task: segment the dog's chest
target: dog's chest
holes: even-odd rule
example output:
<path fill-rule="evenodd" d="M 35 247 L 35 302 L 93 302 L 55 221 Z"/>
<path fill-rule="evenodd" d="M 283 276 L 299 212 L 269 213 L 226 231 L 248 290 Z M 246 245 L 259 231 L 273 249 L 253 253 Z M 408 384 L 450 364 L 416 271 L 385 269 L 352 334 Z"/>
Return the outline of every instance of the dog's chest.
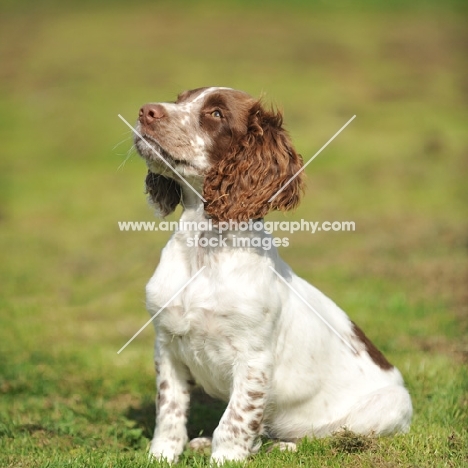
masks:
<path fill-rule="evenodd" d="M 260 294 L 249 270 L 240 278 L 235 275 L 225 276 L 226 281 L 219 281 L 220 272 L 206 268 L 203 272 L 177 294 L 184 282 L 165 282 L 168 276 L 157 272 L 147 287 L 147 305 L 151 314 L 158 314 L 154 321 L 158 337 L 162 339 L 177 359 L 188 367 L 193 376 L 205 389 L 209 394 L 224 399 L 229 397 L 232 381 L 232 369 L 240 354 L 249 353 L 250 348 L 260 349 L 268 342 L 271 335 L 271 311 L 277 308 L 277 299 L 275 294 Z M 160 308 L 169 301 L 165 308 Z"/>
<path fill-rule="evenodd" d="M 237 332 L 233 331 L 229 320 L 222 314 L 210 309 L 197 309 L 187 310 L 180 306 L 174 306 L 166 309 L 158 318 L 156 326 L 157 332 L 164 334 L 170 348 L 177 359 L 186 365 L 197 382 L 202 385 L 207 392 L 213 396 L 223 399 L 229 398 L 232 379 L 228 370 L 232 368 L 232 364 L 236 358 L 236 354 L 243 340 Z"/>
<path fill-rule="evenodd" d="M 268 257 L 243 249 L 217 249 L 200 253 L 195 250 L 187 250 L 185 243 L 180 240 L 179 235 L 174 236 L 162 252 L 160 264 L 146 287 L 148 311 L 153 315 L 157 314 L 154 320 L 157 335 L 170 347 L 176 359 L 186 364 L 195 378 L 209 393 L 223 397 L 228 396 L 232 369 L 241 354 L 247 354 L 253 349 L 263 349 L 271 340 L 271 331 L 280 307 L 280 298 L 276 289 L 271 287 L 273 274 L 268 267 L 270 263 Z"/>

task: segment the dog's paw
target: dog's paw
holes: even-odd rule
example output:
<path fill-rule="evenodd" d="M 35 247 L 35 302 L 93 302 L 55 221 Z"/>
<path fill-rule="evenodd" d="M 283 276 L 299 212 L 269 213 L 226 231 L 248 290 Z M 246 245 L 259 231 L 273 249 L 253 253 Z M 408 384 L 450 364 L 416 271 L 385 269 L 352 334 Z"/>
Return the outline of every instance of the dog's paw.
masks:
<path fill-rule="evenodd" d="M 159 461 L 164 460 L 172 464 L 177 462 L 179 456 L 184 446 L 180 447 L 181 444 L 179 440 L 166 439 L 162 439 L 154 439 L 152 440 L 149 452 L 149 459 L 155 459 Z"/>
<path fill-rule="evenodd" d="M 218 466 L 222 466 L 225 462 L 232 461 L 240 461 L 244 460 L 251 454 L 247 451 L 238 449 L 229 449 L 231 450 L 223 449 L 219 449 L 212 453 L 210 459 L 211 465 Z"/>
<path fill-rule="evenodd" d="M 189 449 L 190 449 L 198 453 L 204 453 L 206 450 L 211 449 L 212 443 L 212 439 L 208 437 L 199 437 L 191 440 L 188 445 Z"/>
<path fill-rule="evenodd" d="M 269 447 L 267 451 L 270 452 L 276 449 L 278 449 L 281 451 L 287 451 L 296 452 L 297 450 L 297 446 L 296 442 L 288 441 L 279 441 L 274 443 Z"/>

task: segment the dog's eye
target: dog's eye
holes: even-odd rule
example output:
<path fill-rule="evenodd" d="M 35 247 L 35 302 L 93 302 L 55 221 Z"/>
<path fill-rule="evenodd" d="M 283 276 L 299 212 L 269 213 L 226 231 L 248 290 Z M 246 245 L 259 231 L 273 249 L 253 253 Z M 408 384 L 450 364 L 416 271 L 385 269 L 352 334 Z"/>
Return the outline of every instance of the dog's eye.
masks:
<path fill-rule="evenodd" d="M 223 118 L 223 116 L 221 112 L 222 111 L 217 110 L 213 110 L 215 111 L 211 112 L 211 116 L 217 118 Z"/>

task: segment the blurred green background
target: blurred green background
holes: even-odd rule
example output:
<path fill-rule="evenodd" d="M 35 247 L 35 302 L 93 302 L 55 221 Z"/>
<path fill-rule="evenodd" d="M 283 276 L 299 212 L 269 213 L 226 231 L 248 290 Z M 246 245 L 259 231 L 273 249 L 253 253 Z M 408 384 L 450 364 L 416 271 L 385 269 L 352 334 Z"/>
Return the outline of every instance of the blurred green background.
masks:
<path fill-rule="evenodd" d="M 414 1 L 252 2 L 234 0 L 225 2 L 74 2 L 2 1 L 0 8 L 0 365 L 0 466 L 124 466 L 130 460 L 145 467 L 145 449 L 152 430 L 153 392 L 152 348 L 153 330 L 148 329 L 119 356 L 115 353 L 147 319 L 144 304 L 144 285 L 153 272 L 169 233 L 120 232 L 116 222 L 154 220 L 144 196 L 145 165 L 131 148 L 132 136 L 117 114 L 134 123 L 139 107 L 147 101 L 171 101 L 180 91 L 201 86 L 227 86 L 241 89 L 281 108 L 297 149 L 307 161 L 354 113 L 358 117 L 307 169 L 307 191 L 300 209 L 291 215 L 272 214 L 270 220 L 356 221 L 356 233 L 295 233 L 280 253 L 298 273 L 335 299 L 403 372 L 416 406 L 411 435 L 387 441 L 364 454 L 342 453 L 327 445 L 303 447 L 287 465 L 327 466 L 463 466 L 466 461 L 467 393 L 467 221 L 468 123 L 467 12 L 463 2 Z M 212 430 L 219 408 L 210 401 L 211 408 L 194 405 L 191 434 Z M 283 461 L 262 452 L 256 462 L 260 466 L 285 466 Z M 188 456 L 183 463 L 206 463 Z"/>

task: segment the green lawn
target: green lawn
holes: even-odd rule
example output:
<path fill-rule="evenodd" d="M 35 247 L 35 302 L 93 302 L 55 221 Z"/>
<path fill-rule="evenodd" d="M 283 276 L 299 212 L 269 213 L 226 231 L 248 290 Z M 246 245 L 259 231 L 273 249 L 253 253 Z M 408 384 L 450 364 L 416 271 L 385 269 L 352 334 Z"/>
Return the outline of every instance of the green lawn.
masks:
<path fill-rule="evenodd" d="M 116 114 L 134 122 L 141 103 L 172 99 L 182 90 L 208 84 L 240 88 L 283 109 L 287 126 L 299 151 L 307 161 L 354 113 L 358 118 L 307 168 L 308 186 L 302 205 L 291 215 L 272 214 L 269 220 L 356 221 L 355 233 L 294 233 L 281 253 L 295 271 L 334 298 L 402 371 L 413 398 L 414 418 L 410 434 L 380 439 L 345 437 L 303 441 L 297 453 L 268 452 L 268 443 L 247 465 L 253 467 L 468 467 L 468 347 L 467 332 L 468 118 L 467 15 L 458 2 L 414 2 L 411 8 L 364 0 L 354 3 L 340 0 L 340 7 L 308 6 L 308 2 L 237 3 L 191 2 L 111 3 L 40 7 L 34 2 L 4 2 L 0 16 L 0 246 L 0 467 L 151 467 L 146 454 L 154 422 L 153 330 L 149 327 L 120 354 L 116 353 L 148 318 L 144 306 L 144 286 L 154 269 L 169 233 L 119 232 L 116 222 L 154 220 L 143 193 L 146 167 L 131 149 L 131 134 Z M 224 406 L 197 392 L 188 429 L 192 436 L 213 431 Z M 208 456 L 185 453 L 180 466 L 208 467 Z"/>

